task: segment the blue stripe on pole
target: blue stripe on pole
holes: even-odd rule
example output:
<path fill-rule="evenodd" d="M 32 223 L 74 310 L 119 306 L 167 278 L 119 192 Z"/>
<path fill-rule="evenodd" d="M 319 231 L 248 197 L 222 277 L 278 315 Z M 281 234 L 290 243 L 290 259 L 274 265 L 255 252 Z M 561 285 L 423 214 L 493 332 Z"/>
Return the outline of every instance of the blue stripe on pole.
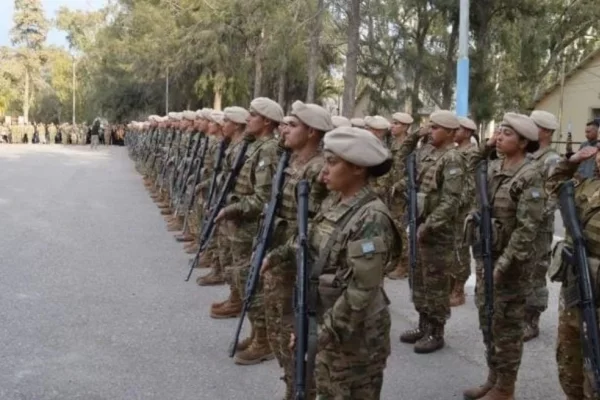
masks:
<path fill-rule="evenodd" d="M 457 75 L 456 98 L 456 115 L 463 117 L 467 117 L 469 112 L 469 59 L 466 57 L 460 57 L 457 63 Z"/>

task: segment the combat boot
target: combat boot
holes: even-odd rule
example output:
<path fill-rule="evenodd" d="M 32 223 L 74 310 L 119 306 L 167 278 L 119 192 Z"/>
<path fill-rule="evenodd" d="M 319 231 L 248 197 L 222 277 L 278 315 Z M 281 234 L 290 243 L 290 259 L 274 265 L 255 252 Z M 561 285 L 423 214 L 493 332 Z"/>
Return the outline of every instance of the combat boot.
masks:
<path fill-rule="evenodd" d="M 183 229 L 183 221 L 180 220 L 182 219 L 177 218 L 173 220 L 168 224 L 167 229 L 169 232 L 173 232 L 180 231 Z"/>
<path fill-rule="evenodd" d="M 514 400 L 515 380 L 510 378 L 499 375 L 495 385 L 481 400 Z"/>
<path fill-rule="evenodd" d="M 204 276 L 200 277 L 198 277 L 196 281 L 199 286 L 209 286 L 220 285 L 226 282 L 222 274 L 218 273 L 213 269 L 210 273 Z"/>
<path fill-rule="evenodd" d="M 167 203 L 166 207 L 158 207 L 161 208 L 160 214 L 163 215 L 167 215 L 172 213 L 172 211 L 169 205 Z"/>
<path fill-rule="evenodd" d="M 425 354 L 432 353 L 443 348 L 445 344 L 444 339 L 444 326 L 436 322 L 435 323 L 431 322 L 429 326 L 428 332 L 419 340 L 415 344 L 414 348 L 414 352 L 418 354 Z"/>
<path fill-rule="evenodd" d="M 402 263 L 399 263 L 394 270 L 387 275 L 388 278 L 393 280 L 397 280 L 406 279 L 408 276 L 408 269 L 406 265 Z"/>
<path fill-rule="evenodd" d="M 411 344 L 415 344 L 416 342 L 424 337 L 427 330 L 427 322 L 426 317 L 422 312 L 419 317 L 418 327 L 417 328 L 406 331 L 400 335 L 400 342 L 405 343 Z"/>
<path fill-rule="evenodd" d="M 185 232 L 180 235 L 177 235 L 175 238 L 177 242 L 189 243 L 194 241 L 196 239 L 195 238 L 192 234 L 188 232 Z"/>
<path fill-rule="evenodd" d="M 239 365 L 253 365 L 258 364 L 264 361 L 268 361 L 274 359 L 274 354 L 267 340 L 266 329 L 256 329 L 255 334 L 251 343 L 247 349 L 243 351 L 237 352 L 233 362 Z"/>
<path fill-rule="evenodd" d="M 190 246 L 185 249 L 185 253 L 188 254 L 195 254 L 197 253 L 199 249 L 199 245 L 197 243 L 193 242 L 188 242 L 191 243 L 191 246 Z"/>
<path fill-rule="evenodd" d="M 526 314 L 525 321 L 524 338 L 524 342 L 529 341 L 539 336 L 539 323 L 540 313 L 536 311 L 527 311 Z"/>
<path fill-rule="evenodd" d="M 460 306 L 465 304 L 465 298 L 464 285 L 458 281 L 454 281 L 454 284 L 452 292 L 450 296 L 450 305 L 451 307 L 455 307 Z"/>
<path fill-rule="evenodd" d="M 488 378 L 484 384 L 478 387 L 469 388 L 463 392 L 464 400 L 475 400 L 480 399 L 485 396 L 489 392 L 490 392 L 495 385 L 497 380 L 497 375 L 493 369 L 489 369 L 488 374 Z"/>
<path fill-rule="evenodd" d="M 216 319 L 221 319 L 236 318 L 240 315 L 242 308 L 242 300 L 239 291 L 233 288 L 231 288 L 229 297 L 224 304 L 222 304 L 219 308 L 211 306 L 211 310 L 210 317 Z"/>

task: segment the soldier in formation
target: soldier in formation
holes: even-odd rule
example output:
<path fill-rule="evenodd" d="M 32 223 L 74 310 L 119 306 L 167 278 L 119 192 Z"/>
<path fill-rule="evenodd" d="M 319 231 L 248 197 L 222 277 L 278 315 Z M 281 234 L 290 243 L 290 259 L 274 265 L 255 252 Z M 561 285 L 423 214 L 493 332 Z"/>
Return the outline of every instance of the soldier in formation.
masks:
<path fill-rule="evenodd" d="M 416 328 L 403 333 L 399 340 L 412 344 L 416 353 L 435 352 L 444 346 L 445 323 L 450 316 L 450 307 L 465 304 L 464 286 L 470 274 L 471 250 L 476 263 L 476 304 L 487 353 L 488 377 L 484 384 L 464 391 L 465 399 L 512 400 L 525 340 L 539 335 L 539 315 L 548 306 L 545 276 L 548 266 L 557 188 L 576 171 L 578 163 L 597 154 L 595 146 L 579 152 L 568 161 L 562 161 L 549 145 L 557 124 L 554 115 L 537 111 L 528 116 L 508 112 L 495 136 L 480 145 L 473 143 L 478 128 L 474 121 L 440 109 L 429 116 L 429 124 L 411 132 L 412 117 L 404 113 L 393 114 L 391 122 L 380 116 L 350 119 L 331 116 L 319 105 L 294 102 L 287 117 L 277 103 L 265 97 L 252 100 L 249 110 L 235 106 L 220 112 L 208 109 L 157 116 L 127 125 L 125 140 L 148 189 L 164 214 L 170 231 L 183 230 L 176 238 L 184 243 L 187 253 L 198 255 L 195 268 L 209 268 L 209 272 L 196 280 L 199 286 L 226 284 L 230 290 L 227 299 L 212 304 L 209 313 L 215 319 L 239 317 L 247 301 L 251 333 L 238 344 L 234 363 L 248 366 L 276 358 L 286 386 L 285 399 L 293 399 L 297 340 L 294 319 L 294 288 L 297 283 L 295 256 L 297 251 L 297 188 L 301 179 L 310 182 L 308 222 L 310 226 L 308 241 L 312 263 L 308 303 L 315 305 L 307 356 L 307 398 L 380 398 L 383 373 L 390 350 L 390 317 L 383 285 L 384 275 L 397 280 L 407 277 L 407 156 L 413 152 L 417 179 L 417 230 L 412 234 L 417 242 L 416 269 L 412 277 L 414 306 L 420 317 Z M 591 399 L 591 381 L 583 370 L 577 308 L 561 302 L 558 358 L 561 383 L 569 399 Z M 480 209 L 474 177 L 483 160 L 489 163 L 486 185 L 493 218 L 493 316 L 486 309 L 481 238 L 473 215 Z M 269 205 L 278 197 L 274 228 L 256 287 L 248 282 L 254 267 L 253 251 L 265 220 L 265 205 Z M 588 199 L 597 191 L 594 179 L 580 183 L 577 201 Z M 581 215 L 593 214 L 593 205 L 582 204 Z M 274 179 L 283 164 L 281 187 Z M 211 224 L 215 225 L 212 235 L 202 235 Z"/>

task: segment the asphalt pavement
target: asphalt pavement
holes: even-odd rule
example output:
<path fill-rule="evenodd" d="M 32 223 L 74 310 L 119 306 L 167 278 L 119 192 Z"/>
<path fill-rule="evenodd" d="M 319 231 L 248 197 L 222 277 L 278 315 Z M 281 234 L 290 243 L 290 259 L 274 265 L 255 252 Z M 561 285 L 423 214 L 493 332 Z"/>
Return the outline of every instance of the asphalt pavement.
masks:
<path fill-rule="evenodd" d="M 213 320 L 207 315 L 211 302 L 225 299 L 227 291 L 224 287 L 200 288 L 192 281 L 184 283 L 188 257 L 166 229 L 164 220 L 145 189 L 124 147 L 105 147 L 93 152 L 86 146 L 32 145 L 0 145 L 0 400 L 226 400 L 281 399 L 284 391 L 276 361 L 254 366 L 237 366 L 226 356 L 236 320 Z M 446 347 L 433 355 L 416 355 L 411 347 L 397 342 L 400 332 L 416 324 L 417 316 L 410 301 L 407 282 L 388 281 L 385 287 L 391 299 L 393 349 L 386 371 L 382 399 L 423 400 L 461 399 L 464 387 L 482 383 L 487 375 L 483 346 L 472 295 L 473 281 L 469 281 L 467 305 L 454 309 L 446 330 Z M 517 388 L 517 398 L 523 400 L 564 400 L 558 384 L 555 359 L 558 286 L 550 284 L 551 298 L 548 311 L 542 315 L 542 336 L 526 345 Z M 564 234 L 559 226 L 556 236 Z"/>

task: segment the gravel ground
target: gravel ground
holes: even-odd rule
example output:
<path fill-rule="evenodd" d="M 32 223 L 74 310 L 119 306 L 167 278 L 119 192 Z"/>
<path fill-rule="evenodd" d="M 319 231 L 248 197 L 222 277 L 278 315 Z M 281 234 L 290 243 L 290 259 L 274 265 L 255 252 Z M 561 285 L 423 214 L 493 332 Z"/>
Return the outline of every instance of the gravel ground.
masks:
<path fill-rule="evenodd" d="M 93 153 L 88 147 L 48 145 L 0 145 L 0 218 L 2 228 L 0 244 L 0 400 L 105 400 L 280 399 L 283 394 L 283 386 L 278 379 L 280 373 L 275 362 L 249 367 L 235 366 L 226 353 L 236 322 L 209 319 L 208 308 L 211 302 L 226 298 L 226 288 L 200 288 L 193 283 L 184 283 L 187 257 L 165 228 L 164 220 L 149 197 L 124 148 L 101 148 Z M 481 336 L 477 328 L 476 314 L 471 295 L 466 306 L 455 309 L 447 327 L 446 348 L 436 354 L 418 356 L 407 346 L 397 342 L 398 333 L 416 323 L 417 316 L 410 302 L 406 282 L 387 282 L 386 287 L 392 301 L 393 329 L 393 351 L 387 370 L 382 399 L 425 400 L 461 399 L 462 388 L 483 382 L 486 372 Z M 527 344 L 518 384 L 517 399 L 551 400 L 564 398 L 558 385 L 554 355 L 557 314 L 557 287 L 551 284 L 551 305 L 542 318 L 541 338 Z"/>

